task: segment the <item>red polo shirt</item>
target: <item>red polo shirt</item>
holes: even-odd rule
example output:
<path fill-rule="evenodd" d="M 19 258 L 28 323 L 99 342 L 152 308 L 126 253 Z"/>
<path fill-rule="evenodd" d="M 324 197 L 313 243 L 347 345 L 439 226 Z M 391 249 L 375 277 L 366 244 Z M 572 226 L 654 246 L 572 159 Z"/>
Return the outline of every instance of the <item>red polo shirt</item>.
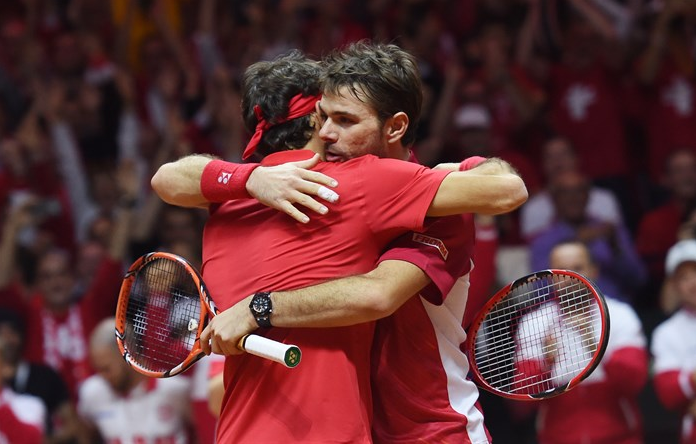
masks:
<path fill-rule="evenodd" d="M 343 275 L 363 273 L 372 269 L 379 254 L 391 239 L 408 231 L 422 231 L 426 212 L 446 173 L 405 162 L 368 155 L 342 163 L 321 163 L 314 169 L 335 178 L 340 185 L 335 189 L 341 197 L 326 216 L 316 216 L 307 224 L 300 224 L 289 216 L 252 200 L 232 201 L 213 207 L 204 232 L 203 277 L 217 305 L 223 310 L 256 291 L 300 288 Z M 374 322 L 347 327 L 320 329 L 292 329 L 274 328 L 259 332 L 270 338 L 299 345 L 303 352 L 303 363 L 295 369 L 288 369 L 276 363 L 246 354 L 227 358 L 225 368 L 225 390 L 218 434 L 218 442 L 279 442 L 371 442 L 372 400 L 370 390 L 370 352 L 374 329 Z M 304 152 L 289 152 L 267 157 L 266 162 L 278 163 L 305 157 Z"/>

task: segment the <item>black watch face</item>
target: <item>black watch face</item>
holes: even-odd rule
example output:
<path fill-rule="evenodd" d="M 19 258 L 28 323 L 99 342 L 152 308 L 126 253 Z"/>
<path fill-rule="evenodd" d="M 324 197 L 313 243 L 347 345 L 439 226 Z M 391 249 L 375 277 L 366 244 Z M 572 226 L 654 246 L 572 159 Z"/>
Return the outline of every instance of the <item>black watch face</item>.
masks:
<path fill-rule="evenodd" d="M 268 309 L 268 302 L 265 300 L 258 298 L 253 301 L 252 308 L 255 313 L 261 314 L 265 313 Z"/>

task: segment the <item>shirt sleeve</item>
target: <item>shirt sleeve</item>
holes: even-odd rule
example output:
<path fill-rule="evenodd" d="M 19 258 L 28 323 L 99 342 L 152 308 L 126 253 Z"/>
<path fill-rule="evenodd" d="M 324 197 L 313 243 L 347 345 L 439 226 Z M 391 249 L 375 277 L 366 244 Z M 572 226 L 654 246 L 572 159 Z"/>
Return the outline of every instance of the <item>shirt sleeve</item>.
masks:
<path fill-rule="evenodd" d="M 651 343 L 651 350 L 654 360 L 653 365 L 653 369 L 655 373 L 665 372 L 671 370 L 681 370 L 683 365 L 681 356 L 683 351 L 679 346 L 677 339 L 679 336 L 676 330 L 672 328 L 670 324 L 664 323 L 654 330 Z"/>
<path fill-rule="evenodd" d="M 382 231 L 392 229 L 405 229 L 419 231 L 423 230 L 427 211 L 441 184 L 450 171 L 432 170 L 426 167 L 395 159 L 381 159 L 371 155 L 358 158 L 363 161 L 356 165 L 356 170 L 361 172 L 359 179 L 362 182 L 358 188 L 365 195 L 365 213 L 366 219 L 374 231 Z"/>
<path fill-rule="evenodd" d="M 76 408 L 78 415 L 92 422 L 95 421 L 94 415 L 96 401 L 95 394 L 99 389 L 99 384 L 94 377 L 90 377 L 82 384 L 80 386 L 78 390 L 78 396 Z"/>
<path fill-rule="evenodd" d="M 399 237 L 390 244 L 384 254 L 379 258 L 378 263 L 387 260 L 400 260 L 412 263 L 425 272 L 432 282 L 419 293 L 430 302 L 437 305 L 441 304 L 458 278 L 467 273 L 471 268 L 471 258 L 474 242 L 474 228 L 472 215 L 466 215 L 427 219 L 425 231 L 421 233 L 409 232 Z"/>
<path fill-rule="evenodd" d="M 607 378 L 618 392 L 631 396 L 637 396 L 644 386 L 648 379 L 648 366 L 649 358 L 646 348 L 627 346 L 616 350 L 611 355 L 607 361 L 603 363 Z"/>

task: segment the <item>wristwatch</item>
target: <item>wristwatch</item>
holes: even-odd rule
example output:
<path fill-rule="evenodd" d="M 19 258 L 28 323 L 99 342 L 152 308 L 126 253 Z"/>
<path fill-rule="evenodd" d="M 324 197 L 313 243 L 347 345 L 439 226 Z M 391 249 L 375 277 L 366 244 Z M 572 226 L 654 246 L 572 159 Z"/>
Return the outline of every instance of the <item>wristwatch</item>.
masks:
<path fill-rule="evenodd" d="M 253 296 L 249 306 L 250 310 L 256 321 L 259 327 L 268 328 L 272 327 L 270 320 L 270 316 L 272 312 L 272 302 L 270 296 L 271 292 L 256 292 Z"/>

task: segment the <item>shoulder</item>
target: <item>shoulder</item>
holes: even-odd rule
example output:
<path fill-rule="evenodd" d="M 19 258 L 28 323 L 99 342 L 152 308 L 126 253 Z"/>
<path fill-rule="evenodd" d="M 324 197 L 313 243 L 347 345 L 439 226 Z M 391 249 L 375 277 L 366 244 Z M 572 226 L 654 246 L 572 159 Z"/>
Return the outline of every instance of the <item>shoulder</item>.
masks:
<path fill-rule="evenodd" d="M 80 403 L 89 402 L 98 402 L 102 401 L 107 402 L 114 397 L 113 391 L 107 382 L 100 375 L 93 375 L 86 379 L 80 386 L 78 391 L 78 395 Z"/>
<path fill-rule="evenodd" d="M 612 204 L 616 203 L 617 199 L 614 193 L 607 189 L 601 187 L 593 186 L 590 190 L 590 199 L 596 199 L 602 202 L 606 202 Z"/>
<path fill-rule="evenodd" d="M 371 154 L 367 154 L 359 157 L 354 158 L 340 164 L 345 168 L 353 168 L 357 166 L 366 167 L 373 169 L 386 170 L 424 171 L 430 171 L 430 168 L 412 162 L 408 162 L 403 160 L 388 158 L 381 158 Z"/>
<path fill-rule="evenodd" d="M 3 397 L 15 415 L 23 422 L 43 428 L 46 415 L 46 409 L 42 401 L 37 397 L 30 395 L 22 394 L 18 394 L 8 389 L 4 389 L 2 393 Z"/>
<path fill-rule="evenodd" d="M 543 247 L 551 249 L 549 243 L 554 244 L 566 239 L 571 240 L 575 235 L 574 228 L 568 224 L 562 221 L 554 221 L 546 228 L 533 236 L 529 241 L 530 247 L 535 248 Z"/>
<path fill-rule="evenodd" d="M 612 317 L 616 317 L 627 318 L 638 320 L 638 316 L 632 306 L 625 302 L 621 301 L 608 297 L 605 298 L 607 306 L 609 312 Z"/>
<path fill-rule="evenodd" d="M 547 191 L 543 190 L 533 194 L 529 199 L 523 206 L 522 208 L 527 208 L 527 210 L 534 208 L 543 207 L 547 206 L 552 205 L 550 194 Z"/>
<path fill-rule="evenodd" d="M 668 318 L 659 324 L 654 330 L 652 335 L 653 339 L 653 342 L 663 340 L 671 340 L 681 335 L 682 328 L 684 323 L 685 317 L 681 310 L 674 313 Z"/>
<path fill-rule="evenodd" d="M 58 372 L 50 366 L 43 364 L 33 362 L 29 362 L 30 379 L 36 377 L 36 378 L 46 382 L 54 383 L 58 383 L 62 385 L 65 385 L 63 380 Z"/>
<path fill-rule="evenodd" d="M 180 375 L 179 377 L 175 378 L 162 378 L 156 380 L 156 390 L 160 392 L 168 393 L 173 394 L 187 394 L 190 390 L 192 385 L 191 378 L 192 377 Z"/>
<path fill-rule="evenodd" d="M 642 219 L 643 223 L 660 223 L 666 218 L 681 218 L 681 212 L 678 207 L 671 203 L 667 203 L 646 212 Z"/>
<path fill-rule="evenodd" d="M 642 322 L 633 308 L 627 303 L 610 298 L 606 298 L 606 302 L 610 318 L 609 339 L 616 346 L 628 346 L 645 347 L 647 341 L 643 329 Z"/>

